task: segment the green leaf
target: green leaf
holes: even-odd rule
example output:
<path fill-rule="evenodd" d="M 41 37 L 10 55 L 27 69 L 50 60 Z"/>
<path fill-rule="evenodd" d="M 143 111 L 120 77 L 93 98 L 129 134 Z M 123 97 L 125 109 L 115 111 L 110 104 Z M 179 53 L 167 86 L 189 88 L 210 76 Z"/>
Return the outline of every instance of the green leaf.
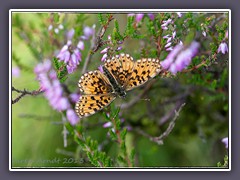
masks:
<path fill-rule="evenodd" d="M 211 89 L 216 89 L 217 85 L 217 80 L 213 80 L 213 82 L 211 84 Z"/>
<path fill-rule="evenodd" d="M 135 154 L 136 153 L 135 149 L 132 149 L 130 155 L 130 159 L 132 166 L 134 166 L 134 162 Z"/>
<path fill-rule="evenodd" d="M 54 13 L 53 15 L 53 19 L 56 24 L 60 23 L 59 22 L 60 17 L 58 13 Z"/>
<path fill-rule="evenodd" d="M 125 139 L 127 133 L 127 129 L 125 128 L 121 131 L 120 136 L 122 140 L 126 140 Z"/>
<path fill-rule="evenodd" d="M 111 128 L 109 131 L 110 136 L 112 139 L 113 140 L 117 140 L 118 139 L 116 133 L 113 132 Z"/>
<path fill-rule="evenodd" d="M 82 148 L 85 148 L 85 141 L 84 141 L 81 139 L 76 135 L 75 134 L 74 139 Z"/>
<path fill-rule="evenodd" d="M 101 13 L 99 13 L 98 16 L 98 20 L 101 25 L 105 25 L 105 22 Z"/>
<path fill-rule="evenodd" d="M 119 162 L 126 164 L 126 161 L 120 154 L 117 158 Z"/>
<path fill-rule="evenodd" d="M 123 141 L 120 146 L 120 147 L 122 151 L 125 155 L 127 154 L 126 149 L 126 145 L 124 141 Z"/>
<path fill-rule="evenodd" d="M 74 129 L 72 125 L 68 122 L 67 122 L 64 124 L 69 133 L 74 134 Z"/>

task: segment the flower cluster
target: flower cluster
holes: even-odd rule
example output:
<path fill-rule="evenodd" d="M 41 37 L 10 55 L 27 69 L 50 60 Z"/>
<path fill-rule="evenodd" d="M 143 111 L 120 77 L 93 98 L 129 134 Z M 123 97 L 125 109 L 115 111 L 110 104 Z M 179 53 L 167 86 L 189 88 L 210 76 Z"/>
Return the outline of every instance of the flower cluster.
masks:
<path fill-rule="evenodd" d="M 135 13 L 131 13 L 127 15 L 130 16 L 135 16 L 136 20 L 137 24 L 138 23 L 143 19 L 144 15 L 143 13 L 133 14 Z M 154 14 L 150 13 L 147 14 L 150 19 L 150 20 L 154 20 Z"/>
<path fill-rule="evenodd" d="M 226 41 L 228 38 L 228 29 L 225 34 L 225 36 L 221 43 L 220 44 L 218 48 L 218 51 L 216 52 L 220 53 L 220 51 L 223 55 L 224 54 L 228 52 L 228 46 L 226 42 Z"/>
<path fill-rule="evenodd" d="M 54 31 L 57 35 L 59 32 L 59 31 L 64 29 L 64 26 L 61 24 L 60 24 L 56 27 L 54 28 L 52 24 L 50 24 L 48 28 L 48 31 L 50 31 L 54 29 Z"/>
<path fill-rule="evenodd" d="M 175 74 L 180 71 L 181 71 L 190 64 L 190 63 L 192 59 L 197 53 L 200 45 L 198 42 L 194 41 L 187 47 L 183 47 L 185 46 L 181 44 L 176 45 L 171 52 L 170 52 L 165 60 L 161 62 L 163 69 L 168 70 L 173 74 Z"/>
<path fill-rule="evenodd" d="M 173 30 L 172 35 L 168 35 L 170 34 L 164 36 L 163 39 L 167 39 L 167 43 L 166 41 L 167 44 L 165 45 L 166 51 L 172 51 L 173 49 L 173 45 L 172 47 L 173 43 L 174 38 L 175 40 L 176 35 L 176 31 L 174 31 Z M 181 46 L 183 44 L 181 40 L 179 43 Z"/>
<path fill-rule="evenodd" d="M 112 48 L 108 46 L 108 47 L 105 48 L 99 53 L 103 54 L 103 55 L 101 59 L 101 61 L 105 61 L 108 55 L 108 51 L 111 49 L 112 51 Z M 111 42 L 111 37 L 109 34 L 108 38 L 109 44 L 113 45 L 112 40 Z M 122 46 L 118 46 L 115 50 L 115 51 L 119 51 L 122 50 Z M 116 43 L 121 44 L 124 42 L 120 41 Z"/>
<path fill-rule="evenodd" d="M 41 88 L 44 92 L 44 96 L 48 99 L 49 103 L 53 108 L 54 109 L 58 111 L 66 111 L 67 117 L 71 124 L 75 124 L 77 123 L 79 119 L 72 108 L 68 99 L 65 95 L 64 97 L 64 92 L 62 87 L 57 77 L 57 73 L 53 70 L 52 65 L 50 60 L 47 60 L 42 63 L 38 64 L 35 68 L 34 71 L 40 83 Z"/>
<path fill-rule="evenodd" d="M 173 20 L 169 18 L 168 20 L 163 20 L 161 26 L 161 27 L 164 31 L 169 29 L 169 30 L 173 31 L 171 33 L 164 36 L 163 35 L 163 39 L 164 39 L 168 40 L 166 41 L 166 45 L 164 46 L 166 51 L 172 51 L 173 49 L 173 45 L 177 42 L 176 33 L 176 25 L 174 25 L 174 21 Z M 182 17 L 182 13 L 180 13 L 178 12 L 177 14 L 179 18 Z M 169 25 L 172 24 L 171 28 L 169 28 Z M 183 42 L 179 41 L 180 44 L 183 44 L 181 43 Z"/>
<path fill-rule="evenodd" d="M 80 39 L 78 42 L 77 46 L 75 48 L 72 44 L 72 40 L 71 40 L 73 37 L 75 32 L 74 29 L 71 29 L 67 34 L 67 40 L 68 38 L 67 44 L 64 45 L 57 56 L 57 57 L 59 60 L 60 61 L 64 61 L 64 62 L 66 65 L 68 73 L 71 73 L 76 70 L 77 67 L 82 59 L 81 52 L 83 49 L 84 51 L 84 44 L 83 40 L 88 40 L 90 36 L 91 36 L 95 33 L 94 29 L 87 26 L 87 27 L 84 28 L 84 34 Z"/>

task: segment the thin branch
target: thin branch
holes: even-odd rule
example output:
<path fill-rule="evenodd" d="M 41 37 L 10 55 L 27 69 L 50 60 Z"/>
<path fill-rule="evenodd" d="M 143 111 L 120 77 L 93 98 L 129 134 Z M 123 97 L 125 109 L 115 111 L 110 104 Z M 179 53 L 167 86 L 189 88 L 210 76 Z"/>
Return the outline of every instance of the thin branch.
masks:
<path fill-rule="evenodd" d="M 163 132 L 160 136 L 154 137 L 153 137 L 140 129 L 136 129 L 137 132 L 142 135 L 148 138 L 152 141 L 158 144 L 158 145 L 162 145 L 163 144 L 163 140 L 170 134 L 173 129 L 175 125 L 176 120 L 179 116 L 179 114 L 185 104 L 184 102 L 179 108 L 177 112 L 175 109 L 175 115 L 173 119 L 169 124 L 168 127 L 165 132 Z"/>
<path fill-rule="evenodd" d="M 181 106 L 183 102 L 183 100 L 178 101 L 175 105 L 175 107 L 171 110 L 158 120 L 158 125 L 161 126 L 167 122 L 168 120 L 174 116 L 176 109 L 179 109 Z"/>
<path fill-rule="evenodd" d="M 14 91 L 20 94 L 18 97 L 13 100 L 12 99 L 12 104 L 14 104 L 20 100 L 20 99 L 26 95 L 28 95 L 35 96 L 40 94 L 44 92 L 39 89 L 40 90 L 28 91 L 26 89 L 22 90 L 19 90 L 15 88 L 12 86 L 12 91 Z"/>
<path fill-rule="evenodd" d="M 110 15 L 105 25 L 102 26 L 99 30 L 97 34 L 98 34 L 97 36 L 93 35 L 91 43 L 90 51 L 89 49 L 88 55 L 85 60 L 85 62 L 82 70 L 82 74 L 84 74 L 86 72 L 89 62 L 90 64 L 91 58 L 93 54 L 94 53 L 105 44 L 109 41 L 103 41 L 102 38 L 104 35 L 108 27 L 110 22 L 114 19 L 112 15 Z"/>
<path fill-rule="evenodd" d="M 163 140 L 168 136 L 173 129 L 174 128 L 176 119 L 179 117 L 179 114 L 185 104 L 186 103 L 183 103 L 178 110 L 177 112 L 175 109 L 175 115 L 172 121 L 170 122 L 168 127 L 164 133 L 157 137 L 150 138 L 150 141 L 151 139 L 154 143 L 155 142 L 160 145 L 163 144 Z"/>

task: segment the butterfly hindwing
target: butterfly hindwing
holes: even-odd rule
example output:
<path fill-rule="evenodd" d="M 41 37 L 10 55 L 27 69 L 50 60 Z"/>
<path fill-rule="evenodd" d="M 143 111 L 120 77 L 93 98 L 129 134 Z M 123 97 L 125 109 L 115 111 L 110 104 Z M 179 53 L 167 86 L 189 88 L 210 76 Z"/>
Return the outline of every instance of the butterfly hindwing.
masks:
<path fill-rule="evenodd" d="M 80 118 L 89 116 L 96 113 L 97 112 L 101 110 L 105 107 L 109 105 L 115 98 L 112 94 L 105 94 L 103 95 L 82 95 L 77 103 L 76 102 L 75 110 L 77 114 Z"/>
<path fill-rule="evenodd" d="M 144 58 L 143 59 L 137 60 L 134 65 L 134 69 L 133 67 L 132 72 L 131 76 L 128 81 L 126 89 L 127 91 L 139 86 L 140 86 L 145 83 L 149 80 L 153 78 L 158 74 L 160 73 L 161 69 L 160 62 L 158 59 Z"/>
<path fill-rule="evenodd" d="M 105 75 L 100 72 L 99 70 L 94 70 L 96 71 L 91 71 L 82 75 L 79 81 L 78 85 L 80 89 L 80 92 L 85 94 L 88 95 L 102 94 L 106 94 L 112 92 L 112 89 L 110 84 L 108 80 Z"/>

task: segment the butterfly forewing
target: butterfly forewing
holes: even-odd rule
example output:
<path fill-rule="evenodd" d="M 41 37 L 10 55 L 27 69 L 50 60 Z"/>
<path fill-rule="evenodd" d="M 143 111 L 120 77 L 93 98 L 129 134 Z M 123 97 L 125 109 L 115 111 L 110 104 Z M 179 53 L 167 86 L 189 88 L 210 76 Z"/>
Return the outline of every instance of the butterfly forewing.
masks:
<path fill-rule="evenodd" d="M 80 118 L 89 116 L 96 113 L 97 112 L 101 110 L 105 107 L 109 105 L 115 98 L 112 94 L 104 94 L 102 95 L 82 95 L 77 103 L 76 102 L 75 110 L 77 114 Z"/>
<path fill-rule="evenodd" d="M 149 80 L 153 78 L 158 74 L 160 73 L 161 69 L 159 60 L 155 59 L 147 58 L 149 59 L 144 58 L 140 60 L 138 60 L 136 61 L 132 70 L 131 76 L 128 81 L 126 88 L 127 91 L 139 86 L 145 83 Z"/>
<path fill-rule="evenodd" d="M 120 54 L 122 55 L 117 55 L 115 56 L 111 59 L 106 60 L 105 64 L 104 65 L 108 70 L 114 77 L 121 86 L 126 86 L 127 81 L 128 79 L 131 75 L 134 64 L 133 59 L 130 55 L 126 54 Z"/>
<path fill-rule="evenodd" d="M 80 89 L 80 92 L 86 94 L 86 95 L 103 94 L 107 94 L 113 91 L 110 84 L 106 76 L 99 71 L 100 70 L 94 70 L 96 71 L 91 71 L 82 75 L 79 81 L 78 85 Z"/>

